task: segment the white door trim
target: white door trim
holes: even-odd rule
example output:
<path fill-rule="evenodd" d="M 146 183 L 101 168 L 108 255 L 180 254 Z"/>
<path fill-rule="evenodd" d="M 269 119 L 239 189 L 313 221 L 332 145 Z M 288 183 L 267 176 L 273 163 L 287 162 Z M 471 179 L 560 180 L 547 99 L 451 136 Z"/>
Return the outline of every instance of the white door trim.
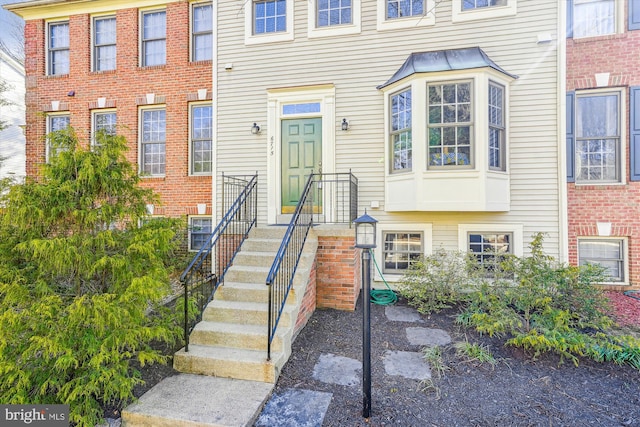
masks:
<path fill-rule="evenodd" d="M 335 134 L 338 126 L 335 115 L 335 86 L 331 84 L 320 85 L 288 88 L 271 89 L 267 90 L 268 97 L 267 114 L 267 197 L 268 208 L 267 215 L 268 224 L 276 224 L 281 211 L 281 120 L 285 118 L 318 117 L 322 118 L 322 173 L 335 173 Z M 304 103 L 320 103 L 320 112 L 293 114 L 283 114 L 283 105 Z"/>

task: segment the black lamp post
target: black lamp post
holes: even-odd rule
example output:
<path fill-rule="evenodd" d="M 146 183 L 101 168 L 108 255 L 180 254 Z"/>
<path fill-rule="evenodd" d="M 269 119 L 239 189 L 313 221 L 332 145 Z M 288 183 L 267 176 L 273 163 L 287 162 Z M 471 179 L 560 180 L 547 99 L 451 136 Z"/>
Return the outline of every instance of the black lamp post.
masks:
<path fill-rule="evenodd" d="M 370 266 L 371 256 L 370 249 L 376 248 L 376 226 L 377 220 L 367 214 L 365 209 L 365 214 L 353 221 L 355 224 L 356 240 L 355 247 L 362 249 L 361 259 L 363 308 L 363 417 L 369 418 L 371 409 L 371 369 L 370 356 L 371 351 L 370 298 L 370 288 L 371 284 L 370 271 Z"/>

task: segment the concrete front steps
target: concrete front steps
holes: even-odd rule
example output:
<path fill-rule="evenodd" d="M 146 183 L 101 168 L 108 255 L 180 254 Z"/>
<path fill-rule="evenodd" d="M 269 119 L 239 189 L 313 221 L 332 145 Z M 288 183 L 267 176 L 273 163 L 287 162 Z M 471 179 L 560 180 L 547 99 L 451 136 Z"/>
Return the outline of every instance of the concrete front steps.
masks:
<path fill-rule="evenodd" d="M 188 353 L 182 349 L 174 355 L 174 368 L 182 374 L 164 380 L 122 412 L 123 426 L 238 426 L 251 425 L 269 396 L 282 368 L 290 356 L 295 324 L 313 265 L 318 243 L 314 231 L 310 231 L 296 275 L 271 348 L 271 360 L 267 361 L 268 290 L 266 277 L 282 240 L 286 227 L 273 226 L 256 228 L 251 232 L 226 275 L 224 285 L 220 287 L 203 314 L 203 319 L 191 332 Z M 201 394 L 212 397 L 203 403 Z M 227 390 L 221 395 L 220 390 Z"/>

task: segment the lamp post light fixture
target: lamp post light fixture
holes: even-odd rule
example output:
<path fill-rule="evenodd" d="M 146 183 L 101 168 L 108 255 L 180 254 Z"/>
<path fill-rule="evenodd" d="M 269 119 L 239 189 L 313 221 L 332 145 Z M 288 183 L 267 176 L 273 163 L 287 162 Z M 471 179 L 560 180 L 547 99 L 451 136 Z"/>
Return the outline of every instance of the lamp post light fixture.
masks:
<path fill-rule="evenodd" d="M 365 214 L 353 221 L 355 225 L 356 239 L 355 248 L 362 249 L 361 258 L 363 309 L 363 418 L 370 418 L 371 404 L 371 347 L 370 294 L 371 283 L 370 270 L 371 254 L 370 250 L 376 248 L 376 226 L 377 220 L 367 214 L 365 209 Z"/>

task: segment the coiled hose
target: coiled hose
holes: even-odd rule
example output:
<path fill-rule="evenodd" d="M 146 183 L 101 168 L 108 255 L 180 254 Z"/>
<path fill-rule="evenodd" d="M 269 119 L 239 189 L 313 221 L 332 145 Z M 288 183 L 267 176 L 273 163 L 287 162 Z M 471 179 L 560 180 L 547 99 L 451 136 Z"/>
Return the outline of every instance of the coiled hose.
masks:
<path fill-rule="evenodd" d="M 370 292 L 370 301 L 375 304 L 380 305 L 391 305 L 396 303 L 398 299 L 396 294 L 390 287 L 384 277 L 376 261 L 372 250 L 369 249 L 370 254 L 376 268 L 380 276 L 385 284 L 387 289 L 372 289 Z"/>

